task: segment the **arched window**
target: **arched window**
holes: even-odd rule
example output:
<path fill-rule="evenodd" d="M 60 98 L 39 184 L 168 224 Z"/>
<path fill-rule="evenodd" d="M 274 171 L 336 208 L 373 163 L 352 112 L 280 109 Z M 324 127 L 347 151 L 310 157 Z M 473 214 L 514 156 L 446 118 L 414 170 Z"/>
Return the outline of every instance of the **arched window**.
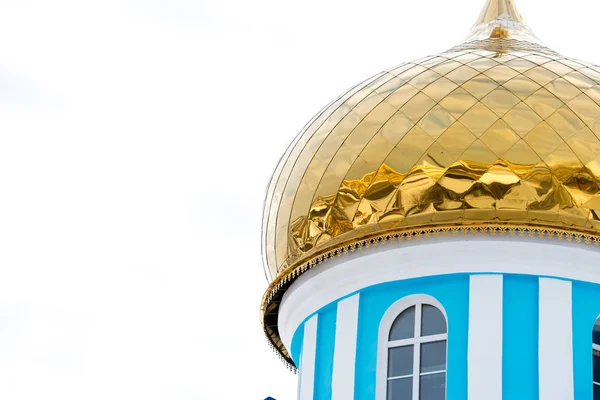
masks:
<path fill-rule="evenodd" d="M 377 400 L 445 400 L 447 337 L 447 327 L 446 318 L 441 305 L 428 296 L 411 296 L 393 305 L 386 313 L 380 326 L 380 335 L 378 369 L 378 381 Z M 410 299 L 414 300 L 408 303 Z"/>
<path fill-rule="evenodd" d="M 595 323 L 593 328 L 592 337 L 592 348 L 593 370 L 593 400 L 600 400 L 600 318 L 598 318 Z"/>

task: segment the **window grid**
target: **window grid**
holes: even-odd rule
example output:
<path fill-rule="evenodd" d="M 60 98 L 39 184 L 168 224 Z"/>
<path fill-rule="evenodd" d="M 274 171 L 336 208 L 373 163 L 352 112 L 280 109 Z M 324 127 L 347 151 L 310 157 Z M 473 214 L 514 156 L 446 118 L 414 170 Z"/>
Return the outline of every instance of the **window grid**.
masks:
<path fill-rule="evenodd" d="M 446 353 L 447 351 L 447 321 L 446 326 L 445 333 L 425 336 L 421 336 L 422 330 L 422 313 L 423 305 L 431 305 L 419 302 L 414 304 L 415 309 L 414 322 L 414 328 L 413 337 L 405 339 L 388 341 L 387 348 L 389 349 L 408 346 L 413 346 L 413 373 L 390 377 L 389 364 L 388 365 L 388 372 L 387 381 L 391 381 L 399 379 L 412 378 L 412 400 L 420 400 L 420 381 L 422 376 L 426 376 L 438 374 L 445 374 L 447 369 L 447 357 L 443 369 L 425 372 L 421 372 L 421 348 L 422 344 L 446 341 Z M 412 307 L 408 307 L 399 314 L 397 318 L 405 311 L 409 310 Z"/>
<path fill-rule="evenodd" d="M 400 379 L 413 377 L 413 374 L 409 374 L 407 375 L 403 375 L 399 376 L 389 377 L 386 379 L 391 380 L 395 380 Z"/>

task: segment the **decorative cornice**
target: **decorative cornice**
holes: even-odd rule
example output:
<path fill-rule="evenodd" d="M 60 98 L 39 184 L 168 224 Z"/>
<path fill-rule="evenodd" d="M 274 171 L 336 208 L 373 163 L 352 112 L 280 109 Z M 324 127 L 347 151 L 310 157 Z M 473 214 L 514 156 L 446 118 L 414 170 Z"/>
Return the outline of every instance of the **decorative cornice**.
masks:
<path fill-rule="evenodd" d="M 280 303 L 286 291 L 296 279 L 307 271 L 332 258 L 381 244 L 397 241 L 399 242 L 417 240 L 424 238 L 434 238 L 448 236 L 468 235 L 525 237 L 536 238 L 546 238 L 551 240 L 600 245 L 600 235 L 592 233 L 540 226 L 532 226 L 488 223 L 458 226 L 435 226 L 421 227 L 405 230 L 392 231 L 385 233 L 342 244 L 333 248 L 325 249 L 320 253 L 300 260 L 278 276 L 269 286 L 263 296 L 261 306 L 261 323 L 269 344 L 286 366 L 296 374 L 297 369 L 288 351 L 281 341 L 277 324 Z"/>

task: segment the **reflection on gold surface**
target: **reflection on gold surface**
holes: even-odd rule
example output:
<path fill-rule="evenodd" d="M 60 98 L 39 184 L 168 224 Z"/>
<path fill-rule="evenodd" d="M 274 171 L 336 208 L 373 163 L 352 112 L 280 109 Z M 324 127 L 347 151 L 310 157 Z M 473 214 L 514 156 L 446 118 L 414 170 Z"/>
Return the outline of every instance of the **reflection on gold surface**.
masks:
<path fill-rule="evenodd" d="M 490 0 L 466 41 L 447 52 L 404 64 L 379 74 L 356 86 L 324 109 L 303 130 L 283 157 L 272 179 L 267 193 L 263 226 L 263 250 L 267 275 L 272 283 L 263 301 L 264 326 L 271 341 L 288 360 L 277 333 L 276 321 L 266 322 L 277 313 L 279 288 L 304 271 L 298 267 L 332 251 L 378 236 L 401 232 L 430 232 L 438 227 L 461 229 L 510 226 L 546 232 L 575 233 L 592 241 L 600 231 L 600 67 L 564 57 L 543 46 L 525 25 L 510 0 Z"/>
<path fill-rule="evenodd" d="M 274 177 L 267 200 L 266 245 L 273 258 L 267 265 L 272 278 L 341 235 L 347 240 L 364 235 L 358 228 L 369 226 L 381 229 L 381 220 L 404 226 L 428 226 L 437 222 L 463 224 L 485 221 L 492 223 L 510 220 L 515 211 L 536 210 L 534 222 L 545 221 L 553 226 L 587 232 L 596 232 L 598 210 L 593 207 L 594 190 L 600 178 L 596 165 L 600 162 L 600 106 L 599 67 L 555 55 L 511 51 L 500 56 L 487 50 L 466 50 L 433 56 L 386 73 L 371 83 L 364 84 L 342 103 L 330 106 L 306 131 L 308 135 L 297 142 L 304 146 L 282 162 L 289 175 Z M 432 70 L 442 64 L 451 64 L 452 68 Z M 586 177 L 586 189 L 581 191 L 581 177 Z M 572 208 L 579 209 L 573 218 Z"/>

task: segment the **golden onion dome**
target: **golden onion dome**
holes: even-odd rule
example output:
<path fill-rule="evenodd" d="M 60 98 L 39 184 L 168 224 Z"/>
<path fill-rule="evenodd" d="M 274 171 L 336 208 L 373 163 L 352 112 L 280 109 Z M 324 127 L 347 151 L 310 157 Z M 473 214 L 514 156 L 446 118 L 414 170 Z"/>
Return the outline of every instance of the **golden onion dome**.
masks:
<path fill-rule="evenodd" d="M 286 287 L 300 274 L 325 258 L 367 243 L 392 238 L 460 230 L 523 231 L 571 237 L 600 244 L 600 67 L 565 57 L 545 47 L 526 25 L 511 0 L 489 0 L 465 41 L 446 52 L 403 64 L 380 73 L 355 86 L 327 106 L 310 121 L 285 152 L 271 179 L 266 195 L 263 224 L 263 251 L 266 273 L 270 283 L 262 304 L 263 326 L 270 341 L 287 361 L 292 362 L 278 335 L 277 322 L 278 304 Z"/>

